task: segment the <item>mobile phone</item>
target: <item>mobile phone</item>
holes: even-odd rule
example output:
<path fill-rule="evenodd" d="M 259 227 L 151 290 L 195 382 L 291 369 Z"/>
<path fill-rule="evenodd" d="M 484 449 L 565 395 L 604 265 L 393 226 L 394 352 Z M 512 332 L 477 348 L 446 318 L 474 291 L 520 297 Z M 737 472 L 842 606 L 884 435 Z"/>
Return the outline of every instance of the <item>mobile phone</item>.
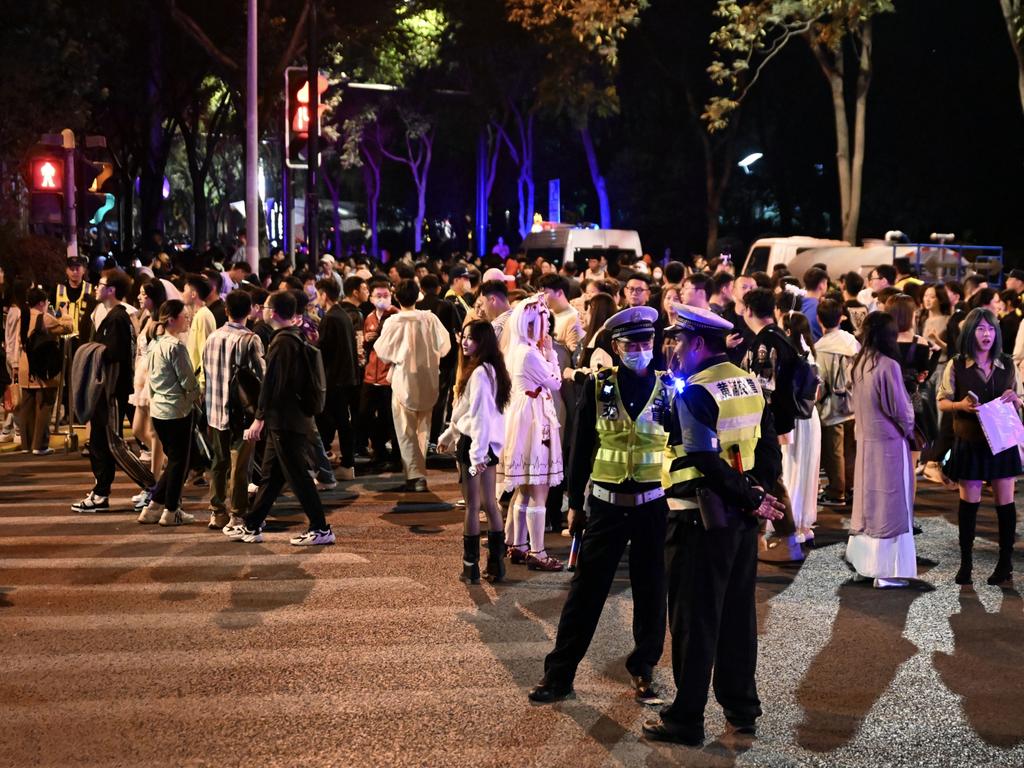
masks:
<path fill-rule="evenodd" d="M 967 393 L 967 397 L 974 401 L 975 403 L 979 403 L 980 401 L 979 397 L 972 391 L 968 391 Z"/>

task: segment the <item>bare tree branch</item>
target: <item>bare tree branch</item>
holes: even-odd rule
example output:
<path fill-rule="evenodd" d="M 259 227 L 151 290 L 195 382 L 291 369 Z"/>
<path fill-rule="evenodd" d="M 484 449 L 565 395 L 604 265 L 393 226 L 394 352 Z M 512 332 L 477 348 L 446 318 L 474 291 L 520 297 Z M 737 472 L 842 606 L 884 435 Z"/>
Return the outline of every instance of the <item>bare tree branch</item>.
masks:
<path fill-rule="evenodd" d="M 221 51 L 212 40 L 202 29 L 197 22 L 177 6 L 176 0 L 167 0 L 168 8 L 171 16 L 178 25 L 187 33 L 215 60 L 232 72 L 239 72 L 241 68 L 238 63 Z"/>

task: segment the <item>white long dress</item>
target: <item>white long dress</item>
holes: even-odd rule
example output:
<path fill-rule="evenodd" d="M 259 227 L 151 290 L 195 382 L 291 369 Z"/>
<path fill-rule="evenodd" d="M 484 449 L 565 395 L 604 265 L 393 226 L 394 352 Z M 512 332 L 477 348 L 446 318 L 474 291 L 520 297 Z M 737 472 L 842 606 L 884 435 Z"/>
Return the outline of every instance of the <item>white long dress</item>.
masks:
<path fill-rule="evenodd" d="M 819 474 L 821 454 L 821 424 L 816 408 L 809 419 L 797 419 L 792 435 L 792 442 L 782 446 L 782 462 L 783 482 L 789 494 L 795 526 L 798 532 L 803 529 L 810 529 L 816 523 L 818 508 Z M 809 352 L 808 362 L 814 363 L 813 356 Z"/>

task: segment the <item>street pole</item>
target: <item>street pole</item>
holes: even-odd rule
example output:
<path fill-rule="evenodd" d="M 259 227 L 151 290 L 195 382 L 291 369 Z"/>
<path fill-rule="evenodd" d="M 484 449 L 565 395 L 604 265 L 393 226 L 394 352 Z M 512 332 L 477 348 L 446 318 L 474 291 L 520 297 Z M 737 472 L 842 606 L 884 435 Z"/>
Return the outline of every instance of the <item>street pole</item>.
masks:
<path fill-rule="evenodd" d="M 292 201 L 290 173 L 287 162 L 288 152 L 287 143 L 282 133 L 281 149 L 281 167 L 282 171 L 281 178 L 282 189 L 281 198 L 282 218 L 281 245 L 290 263 L 292 260 L 292 230 L 291 211 Z M 285 119 L 289 118 L 286 113 Z"/>
<path fill-rule="evenodd" d="M 488 167 L 487 168 L 488 150 L 486 133 L 482 127 L 478 135 L 477 154 L 476 214 L 475 223 L 476 252 L 478 256 L 484 256 L 486 252 L 486 239 L 488 220 L 488 214 L 486 188 Z"/>
<path fill-rule="evenodd" d="M 318 197 L 319 153 L 319 89 L 317 21 L 317 0 L 310 0 L 310 10 L 308 18 L 308 32 L 307 57 L 308 61 L 307 84 L 309 95 L 309 127 L 307 147 L 308 152 L 305 211 L 309 268 L 315 272 L 318 265 L 318 254 L 319 246 L 317 221 L 319 208 Z"/>
<path fill-rule="evenodd" d="M 246 85 L 246 164 L 245 177 L 246 259 L 254 274 L 258 272 L 259 252 L 259 211 L 258 188 L 258 145 L 257 94 L 258 77 L 257 70 L 258 55 L 257 40 L 257 8 L 258 0 L 248 0 L 247 36 Z"/>
<path fill-rule="evenodd" d="M 64 196 L 66 215 L 67 237 L 67 257 L 78 256 L 76 197 L 75 150 L 76 144 L 73 129 L 64 129 L 61 133 L 63 147 L 65 152 L 64 183 Z"/>

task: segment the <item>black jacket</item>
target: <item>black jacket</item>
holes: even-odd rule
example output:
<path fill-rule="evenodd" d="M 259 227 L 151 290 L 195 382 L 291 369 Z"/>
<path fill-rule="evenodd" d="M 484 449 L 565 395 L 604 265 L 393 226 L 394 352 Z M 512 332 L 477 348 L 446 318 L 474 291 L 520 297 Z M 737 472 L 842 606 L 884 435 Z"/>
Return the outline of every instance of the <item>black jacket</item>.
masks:
<path fill-rule="evenodd" d="M 255 418 L 263 419 L 268 429 L 309 434 L 314 430 L 314 419 L 303 412 L 299 404 L 298 390 L 308 374 L 302 346 L 303 342 L 300 329 L 296 327 L 287 327 L 274 332 L 267 353 L 265 377 Z"/>
<path fill-rule="evenodd" d="M 760 331 L 751 343 L 744 367 L 761 380 L 778 435 L 786 434 L 794 430 L 796 418 L 795 402 L 793 396 L 795 367 L 799 352 L 784 332 L 772 323 Z"/>
<path fill-rule="evenodd" d="M 457 315 L 457 309 L 453 302 L 442 299 L 435 294 L 425 294 L 424 299 L 416 304 L 417 309 L 430 311 L 435 314 L 449 333 L 449 338 L 451 345 L 450 351 L 440 361 L 441 368 L 452 368 L 457 364 L 458 346 L 454 335 L 461 329 Z"/>
<path fill-rule="evenodd" d="M 135 334 L 131 319 L 123 305 L 118 304 L 108 312 L 96 330 L 92 340 L 104 345 L 103 362 L 108 365 L 115 363 L 119 365 L 118 375 L 115 390 L 120 399 L 133 392 L 133 366 Z"/>
<path fill-rule="evenodd" d="M 339 387 L 352 387 L 358 383 L 357 370 L 355 329 L 348 313 L 341 305 L 336 305 L 322 317 L 319 329 L 319 341 L 328 389 Z"/>

